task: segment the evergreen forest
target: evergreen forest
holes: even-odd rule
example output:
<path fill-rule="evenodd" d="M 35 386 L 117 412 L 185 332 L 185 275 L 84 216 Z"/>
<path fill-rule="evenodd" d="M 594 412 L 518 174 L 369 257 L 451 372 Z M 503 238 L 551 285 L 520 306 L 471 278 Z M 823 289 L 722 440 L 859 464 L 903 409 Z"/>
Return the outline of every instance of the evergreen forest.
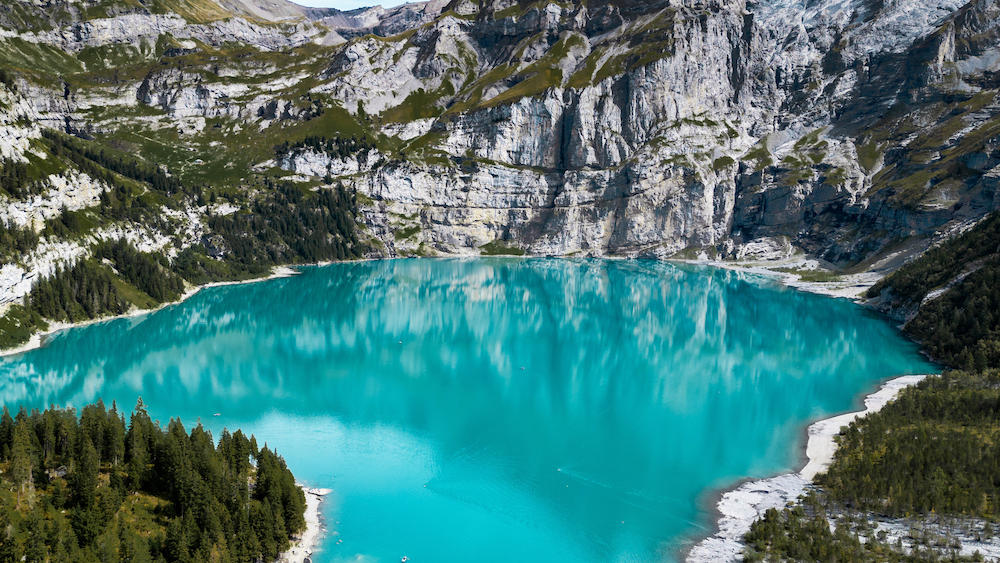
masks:
<path fill-rule="evenodd" d="M 0 561 L 89 563 L 226 562 L 272 561 L 290 545 L 290 537 L 304 529 L 305 498 L 281 456 L 242 433 L 224 431 L 218 441 L 199 424 L 188 432 L 179 420 L 172 419 L 166 428 L 151 420 L 141 399 L 127 420 L 114 403 L 109 410 L 101 401 L 80 410 L 53 408 L 28 412 L 22 407 L 14 417 L 5 407 L 0 418 L 0 531 Z"/>
<path fill-rule="evenodd" d="M 907 310 L 919 309 L 915 317 L 904 326 L 905 332 L 922 343 L 926 351 L 934 358 L 956 368 L 976 371 L 1000 366 L 1000 212 L 994 212 L 969 231 L 940 245 L 883 279 L 866 293 L 867 298 L 880 297 L 893 308 Z M 924 304 L 924 299 L 935 290 L 944 292 Z"/>
<path fill-rule="evenodd" d="M 815 480 L 821 489 L 794 508 L 768 511 L 764 518 L 754 523 L 746 537 L 749 561 L 887 561 L 914 562 L 983 560 L 975 557 L 942 557 L 933 544 L 908 550 L 877 540 L 864 515 L 856 522 L 842 518 L 844 513 L 873 514 L 890 518 L 940 516 L 966 521 L 978 521 L 986 538 L 997 534 L 1000 493 L 1000 369 L 976 373 L 947 371 L 901 391 L 895 401 L 844 428 L 832 466 Z M 829 520 L 838 517 L 836 529 L 830 530 Z"/>
<path fill-rule="evenodd" d="M 1000 325 L 1000 213 L 994 212 L 971 230 L 931 250 L 872 287 L 867 294 L 898 310 L 915 312 L 903 331 L 921 341 L 924 350 L 937 360 L 962 369 L 928 377 L 918 385 L 902 390 L 894 402 L 842 429 L 834 460 L 827 472 L 816 477 L 817 490 L 795 507 L 768 511 L 745 536 L 747 561 L 859 561 L 915 562 L 983 560 L 979 555 L 962 557 L 951 547 L 923 539 L 908 547 L 881 541 L 870 526 L 869 517 L 954 519 L 981 527 L 979 537 L 995 537 L 1000 515 Z"/>
<path fill-rule="evenodd" d="M 916 386 L 902 390 L 897 398 L 876 414 L 859 419 L 841 434 L 839 444 L 842 449 L 826 474 L 819 476 L 817 481 L 835 501 L 863 510 L 876 512 L 892 517 L 910 514 L 957 514 L 993 519 L 1000 515 L 1000 401 L 1000 370 L 991 369 L 983 372 L 946 371 L 939 376 L 929 377 Z"/>

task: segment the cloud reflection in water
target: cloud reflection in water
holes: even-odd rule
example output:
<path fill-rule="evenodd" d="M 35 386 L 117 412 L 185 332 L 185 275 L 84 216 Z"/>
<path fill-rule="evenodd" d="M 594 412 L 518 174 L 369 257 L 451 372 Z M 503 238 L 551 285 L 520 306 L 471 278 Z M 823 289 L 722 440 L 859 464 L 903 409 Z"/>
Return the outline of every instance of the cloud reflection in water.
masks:
<path fill-rule="evenodd" d="M 459 259 L 364 262 L 308 269 L 294 278 L 206 290 L 184 303 L 144 317 L 108 322 L 58 334 L 44 349 L 0 360 L 0 396 L 6 405 L 81 405 L 101 397 L 130 408 L 141 394 L 155 416 L 254 429 L 280 449 L 298 476 L 337 488 L 341 546 L 327 542 L 327 558 L 335 560 L 361 554 L 394 561 L 404 548 L 415 561 L 507 561 L 520 558 L 551 561 L 656 560 L 708 519 L 697 507 L 706 491 L 744 476 L 769 474 L 797 464 L 802 425 L 811 418 L 848 408 L 858 395 L 880 379 L 934 369 L 884 321 L 850 303 L 784 289 L 763 278 L 736 272 L 645 261 Z"/>

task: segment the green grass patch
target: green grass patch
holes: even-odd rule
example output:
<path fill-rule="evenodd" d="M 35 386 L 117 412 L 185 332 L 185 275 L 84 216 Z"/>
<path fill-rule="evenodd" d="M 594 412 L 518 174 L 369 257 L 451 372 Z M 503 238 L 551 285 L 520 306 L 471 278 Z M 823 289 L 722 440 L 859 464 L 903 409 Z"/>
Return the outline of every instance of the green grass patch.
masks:
<path fill-rule="evenodd" d="M 840 168 L 835 168 L 823 177 L 823 184 L 834 186 L 844 184 L 846 181 L 846 174 L 844 170 Z"/>
<path fill-rule="evenodd" d="M 161 303 L 154 299 L 144 292 L 132 285 L 114 277 L 112 281 L 119 295 L 128 302 L 140 309 L 152 309 L 159 306 Z"/>
<path fill-rule="evenodd" d="M 792 186 L 802 181 L 811 179 L 813 175 L 811 168 L 805 167 L 795 169 L 791 170 L 781 175 L 781 185 L 786 186 Z"/>
<path fill-rule="evenodd" d="M 137 45 L 120 43 L 105 45 L 98 47 L 86 47 L 77 54 L 77 58 L 86 65 L 88 70 L 113 69 L 118 69 L 141 63 L 147 63 L 155 58 L 155 45 L 142 42 Z"/>
<path fill-rule="evenodd" d="M 593 50 L 584 62 L 584 64 L 572 75 L 567 83 L 568 87 L 579 89 L 589 86 L 594 82 L 594 78 L 597 71 L 597 65 L 604 56 L 606 52 L 606 48 L 598 48 Z"/>
<path fill-rule="evenodd" d="M 74 16 L 66 10 L 66 5 L 57 5 L 53 7 L 44 7 L 27 2 L 5 2 L 4 7 L 5 27 L 22 32 L 43 32 L 53 29 L 53 23 L 60 25 L 70 23 Z"/>
<path fill-rule="evenodd" d="M 932 182 L 936 175 L 936 173 L 920 170 L 906 177 L 893 181 L 888 184 L 889 188 L 896 192 L 889 199 L 912 209 L 917 208 L 925 199 L 930 189 Z"/>
<path fill-rule="evenodd" d="M 731 166 L 735 163 L 734 159 L 728 156 L 724 156 L 714 160 L 712 166 L 714 171 L 718 172 Z"/>
<path fill-rule="evenodd" d="M 868 173 L 872 172 L 883 150 L 882 146 L 874 140 L 870 141 L 857 147 L 859 163 L 864 170 Z"/>
<path fill-rule="evenodd" d="M 755 145 L 743 156 L 742 160 L 750 160 L 756 162 L 754 169 L 755 171 L 759 171 L 773 164 L 773 157 L 767 148 L 764 139 Z"/>
<path fill-rule="evenodd" d="M 520 3 L 515 3 L 514 5 L 494 13 L 494 20 L 501 20 L 509 18 L 518 18 L 522 16 L 527 12 L 526 8 L 521 6 Z"/>
<path fill-rule="evenodd" d="M 479 247 L 481 255 L 488 256 L 499 256 L 503 255 L 516 256 L 522 256 L 526 255 L 526 251 L 520 248 L 506 245 L 500 241 L 493 241 Z"/>
<path fill-rule="evenodd" d="M 800 150 L 811 147 L 817 144 L 819 136 L 823 131 L 825 129 L 821 128 L 812 131 L 802 137 L 795 143 L 794 148 Z"/>
<path fill-rule="evenodd" d="M 386 122 L 398 122 L 405 123 L 426 118 L 436 117 L 444 113 L 444 108 L 440 104 L 440 100 L 455 95 L 455 89 L 449 81 L 445 80 L 440 89 L 430 92 L 420 88 L 408 95 L 404 102 L 397 106 L 386 110 L 381 115 L 381 121 Z"/>
<path fill-rule="evenodd" d="M 837 282 L 841 280 L 841 275 L 827 270 L 805 270 L 789 268 L 773 268 L 774 271 L 785 273 L 798 275 L 801 281 L 813 283 L 820 283 Z"/>
<path fill-rule="evenodd" d="M 482 105 L 486 108 L 498 106 L 507 103 L 512 103 L 522 98 L 535 96 L 543 93 L 547 90 L 561 84 L 562 76 L 562 70 L 557 68 L 545 68 L 536 73 L 499 95 L 489 100 Z"/>
<path fill-rule="evenodd" d="M 208 185 L 214 187 L 255 185 L 266 175 L 253 172 L 252 167 L 259 163 L 275 157 L 275 148 L 284 143 L 293 144 L 311 137 L 332 136 L 361 138 L 366 135 L 373 140 L 380 150 L 391 150 L 397 143 L 383 136 L 375 137 L 371 123 L 363 118 L 356 117 L 325 97 L 322 114 L 305 121 L 276 122 L 261 132 L 253 122 L 237 130 L 238 122 L 227 118 L 208 120 L 204 131 L 180 134 L 176 128 L 149 129 L 141 122 L 125 124 L 110 134 L 98 136 L 98 140 L 107 145 L 124 143 L 138 148 L 136 154 L 141 155 L 147 162 L 164 165 L 187 186 Z"/>
<path fill-rule="evenodd" d="M 70 54 L 48 45 L 32 43 L 16 37 L 0 40 L 0 66 L 11 67 L 45 84 L 57 84 L 62 76 L 84 71 L 84 67 L 80 60 Z"/>
<path fill-rule="evenodd" d="M 605 62 L 593 77 L 592 83 L 597 84 L 608 78 L 622 74 L 627 70 L 625 64 L 629 54 L 620 54 L 612 57 Z"/>
<path fill-rule="evenodd" d="M 455 104 L 444 113 L 447 115 L 453 115 L 466 112 L 478 106 L 482 100 L 482 96 L 489 86 L 507 79 L 517 68 L 513 65 L 505 63 L 497 66 L 478 79 L 469 86 L 464 88 L 460 95 L 463 99 Z"/>
<path fill-rule="evenodd" d="M 394 234 L 394 238 L 396 241 L 400 241 L 409 239 L 420 233 L 422 229 L 420 225 L 413 225 L 397 230 Z"/>
<path fill-rule="evenodd" d="M 218 4 L 209 0 L 153 0 L 151 9 L 154 13 L 163 14 L 171 12 L 181 15 L 189 24 L 204 24 L 225 19 L 235 15 L 226 11 Z M 251 16 L 247 18 L 253 20 L 258 19 Z"/>
<path fill-rule="evenodd" d="M 508 80 L 517 68 L 515 64 L 499 65 L 488 73 L 463 90 L 460 94 L 465 100 L 452 106 L 447 113 L 456 114 L 475 109 L 495 107 L 504 104 L 512 103 L 522 98 L 540 95 L 550 88 L 560 86 L 563 80 L 563 70 L 557 66 L 569 53 L 572 48 L 585 45 L 585 38 L 573 32 L 566 32 L 549 50 L 544 56 L 514 75 L 514 79 L 521 78 L 519 82 L 500 94 L 486 101 L 482 101 L 483 94 L 491 86 Z M 531 44 L 531 40 L 522 42 L 522 50 Z"/>

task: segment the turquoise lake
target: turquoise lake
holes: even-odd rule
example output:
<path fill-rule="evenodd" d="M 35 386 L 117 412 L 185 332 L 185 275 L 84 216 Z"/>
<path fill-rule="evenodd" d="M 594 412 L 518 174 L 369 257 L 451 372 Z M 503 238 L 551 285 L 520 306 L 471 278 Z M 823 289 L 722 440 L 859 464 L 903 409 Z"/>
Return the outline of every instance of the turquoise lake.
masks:
<path fill-rule="evenodd" d="M 805 427 L 811 420 L 851 409 L 880 382 L 896 375 L 937 371 L 888 321 L 854 304 L 784 288 L 772 280 L 738 272 L 660 262 L 541 259 L 414 259 L 311 266 L 295 277 L 202 290 L 187 301 L 145 316 L 102 323 L 57 333 L 42 349 L 0 359 L 0 400 L 9 407 L 81 406 L 101 398 L 129 412 L 140 395 L 161 423 L 176 415 L 189 427 L 199 420 L 217 436 L 223 427 L 240 428 L 279 451 L 301 482 L 334 490 L 322 508 L 329 534 L 313 562 L 397 562 L 404 554 L 414 562 L 674 562 L 684 542 L 711 531 L 711 495 L 743 478 L 765 476 L 800 468 Z"/>

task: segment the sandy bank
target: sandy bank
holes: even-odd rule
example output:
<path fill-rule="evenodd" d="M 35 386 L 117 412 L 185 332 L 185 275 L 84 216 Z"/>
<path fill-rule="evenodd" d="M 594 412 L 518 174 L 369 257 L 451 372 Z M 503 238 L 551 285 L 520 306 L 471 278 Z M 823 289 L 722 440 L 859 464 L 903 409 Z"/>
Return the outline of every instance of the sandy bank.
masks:
<path fill-rule="evenodd" d="M 296 275 L 300 272 L 289 267 L 280 266 L 275 268 L 269 276 L 249 280 L 225 282 L 215 282 L 190 288 L 176 301 L 164 303 L 153 309 L 135 309 L 121 315 L 103 317 L 74 323 L 50 321 L 48 330 L 36 333 L 23 345 L 13 348 L 0 350 L 0 357 L 19 354 L 42 347 L 47 338 L 57 332 L 72 328 L 124 318 L 131 318 L 153 313 L 165 307 L 178 304 L 183 302 L 203 289 L 207 288 L 261 282 Z"/>
<path fill-rule="evenodd" d="M 320 506 L 324 496 L 332 492 L 330 489 L 323 489 L 307 488 L 301 485 L 299 486 L 304 489 L 306 500 L 306 510 L 305 514 L 306 528 L 292 544 L 289 550 L 281 554 L 278 559 L 278 563 L 304 563 L 311 560 L 311 556 L 314 552 L 319 542 L 323 538 L 325 530 L 320 521 Z"/>
<path fill-rule="evenodd" d="M 904 388 L 916 384 L 927 375 L 910 375 L 892 379 L 881 386 L 879 390 L 865 397 L 865 410 L 845 414 L 818 421 L 809 426 L 806 450 L 808 461 L 800 473 L 788 473 L 765 479 L 753 480 L 744 483 L 733 490 L 724 493 L 716 506 L 719 513 L 718 532 L 694 545 L 687 554 L 686 561 L 690 563 L 730 562 L 742 560 L 740 554 L 744 546 L 741 539 L 749 530 L 751 524 L 771 508 L 781 508 L 797 500 L 811 484 L 813 478 L 828 467 L 832 461 L 836 446 L 834 439 L 842 427 L 859 417 L 879 410 L 896 396 Z"/>
<path fill-rule="evenodd" d="M 682 262 L 709 266 L 780 278 L 784 285 L 812 293 L 855 300 L 860 299 L 861 294 L 880 280 L 885 274 L 874 271 L 853 274 L 839 275 L 833 281 L 804 281 L 803 276 L 812 273 L 821 273 L 826 272 L 817 260 L 804 258 L 795 258 L 786 260 L 741 262 L 706 260 L 682 260 Z"/>

